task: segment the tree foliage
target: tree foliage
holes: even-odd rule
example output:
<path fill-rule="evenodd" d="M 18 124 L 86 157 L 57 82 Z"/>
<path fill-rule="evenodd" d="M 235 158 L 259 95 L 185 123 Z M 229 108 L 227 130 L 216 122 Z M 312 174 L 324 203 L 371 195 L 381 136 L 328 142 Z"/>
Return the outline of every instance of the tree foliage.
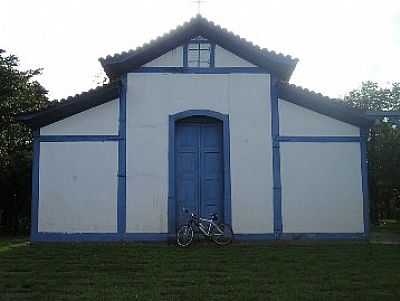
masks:
<path fill-rule="evenodd" d="M 369 175 L 369 181 L 371 212 L 371 217 L 374 222 L 380 219 L 391 219 L 395 218 L 400 219 L 400 132 L 398 120 L 384 118 L 373 127 L 370 131 L 368 147 Z M 391 87 L 385 88 L 380 87 L 377 83 L 369 81 L 363 83 L 360 89 L 351 91 L 347 97 L 345 97 L 345 101 L 354 107 L 366 111 L 400 111 L 400 83 L 393 83 Z"/>
<path fill-rule="evenodd" d="M 0 50 L 0 187 L 1 191 L 0 206 L 0 222 L 2 226 L 15 232 L 22 229 L 20 228 L 29 225 L 31 190 L 31 179 L 32 139 L 30 129 L 15 121 L 15 115 L 19 113 L 40 109 L 48 103 L 47 92 L 34 78 L 41 73 L 41 69 L 20 71 L 18 57 L 11 55 L 7 55 L 4 50 Z"/>

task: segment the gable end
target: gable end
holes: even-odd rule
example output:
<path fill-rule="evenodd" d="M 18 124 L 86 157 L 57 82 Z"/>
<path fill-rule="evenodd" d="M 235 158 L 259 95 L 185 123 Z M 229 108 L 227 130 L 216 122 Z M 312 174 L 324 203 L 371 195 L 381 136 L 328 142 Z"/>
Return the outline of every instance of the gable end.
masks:
<path fill-rule="evenodd" d="M 298 60 L 287 56 L 263 49 L 228 31 L 198 15 L 189 22 L 165 35 L 146 45 L 130 51 L 99 59 L 107 75 L 111 78 L 115 78 L 122 74 L 138 68 L 170 51 L 175 48 L 186 43 L 197 36 L 201 36 L 233 53 L 239 57 L 257 66 L 265 69 L 284 80 L 288 80 L 293 72 Z"/>

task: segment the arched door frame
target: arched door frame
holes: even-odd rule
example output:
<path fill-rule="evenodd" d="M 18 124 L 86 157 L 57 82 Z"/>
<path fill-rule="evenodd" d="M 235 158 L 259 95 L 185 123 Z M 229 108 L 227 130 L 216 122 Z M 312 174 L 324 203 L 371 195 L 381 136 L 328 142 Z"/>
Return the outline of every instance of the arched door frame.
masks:
<path fill-rule="evenodd" d="M 209 110 L 189 110 L 181 112 L 169 116 L 169 147 L 168 151 L 169 159 L 169 181 L 168 204 L 168 232 L 171 239 L 173 239 L 176 235 L 176 194 L 175 187 L 176 189 L 175 166 L 175 132 L 176 122 L 182 119 L 190 117 L 210 117 L 221 121 L 223 125 L 223 149 L 224 181 L 224 222 L 231 225 L 231 197 L 230 164 L 230 147 L 229 124 L 229 115 Z"/>

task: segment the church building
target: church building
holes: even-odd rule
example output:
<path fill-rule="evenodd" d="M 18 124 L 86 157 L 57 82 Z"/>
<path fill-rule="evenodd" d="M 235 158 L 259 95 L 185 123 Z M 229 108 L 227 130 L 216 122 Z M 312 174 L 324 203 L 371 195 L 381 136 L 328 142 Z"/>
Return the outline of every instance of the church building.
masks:
<path fill-rule="evenodd" d="M 343 103 L 289 83 L 298 59 L 261 48 L 198 15 L 183 25 L 142 47 L 99 59 L 111 83 L 52 104 L 41 111 L 22 113 L 17 119 L 33 129 L 34 136 L 31 241 L 165 241 L 175 239 L 177 228 L 188 220 L 185 208 L 206 218 L 216 212 L 220 222 L 231 224 L 235 240 L 352 239 L 367 239 L 368 232 L 367 138 L 372 119 Z"/>

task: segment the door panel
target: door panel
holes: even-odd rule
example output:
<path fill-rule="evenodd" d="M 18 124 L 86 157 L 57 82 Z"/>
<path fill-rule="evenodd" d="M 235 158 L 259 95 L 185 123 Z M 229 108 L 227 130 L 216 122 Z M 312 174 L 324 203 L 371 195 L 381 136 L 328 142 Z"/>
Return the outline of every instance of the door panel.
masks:
<path fill-rule="evenodd" d="M 223 218 L 223 179 L 222 140 L 222 128 L 220 124 L 216 123 L 212 124 L 202 124 L 200 133 L 201 137 L 200 141 L 201 187 L 201 215 L 207 217 L 214 213 L 218 215 L 220 222 Z"/>
<path fill-rule="evenodd" d="M 199 196 L 198 177 L 198 156 L 199 142 L 198 138 L 199 134 L 199 126 L 184 124 L 186 125 L 180 125 L 176 127 L 176 144 L 175 148 L 176 156 L 176 166 L 175 170 L 176 174 L 176 179 L 177 217 L 177 221 L 179 225 L 186 223 L 187 219 L 187 214 L 182 210 L 186 209 L 197 212 Z"/>
<path fill-rule="evenodd" d="M 218 216 L 221 223 L 223 219 L 223 159 L 222 136 L 222 124 L 215 120 L 202 118 L 199 123 L 199 119 L 189 119 L 182 122 L 178 122 L 176 126 L 175 145 L 175 169 L 177 201 L 177 227 L 187 222 L 188 215 L 182 209 L 186 208 L 204 217 L 208 217 L 215 212 Z"/>

